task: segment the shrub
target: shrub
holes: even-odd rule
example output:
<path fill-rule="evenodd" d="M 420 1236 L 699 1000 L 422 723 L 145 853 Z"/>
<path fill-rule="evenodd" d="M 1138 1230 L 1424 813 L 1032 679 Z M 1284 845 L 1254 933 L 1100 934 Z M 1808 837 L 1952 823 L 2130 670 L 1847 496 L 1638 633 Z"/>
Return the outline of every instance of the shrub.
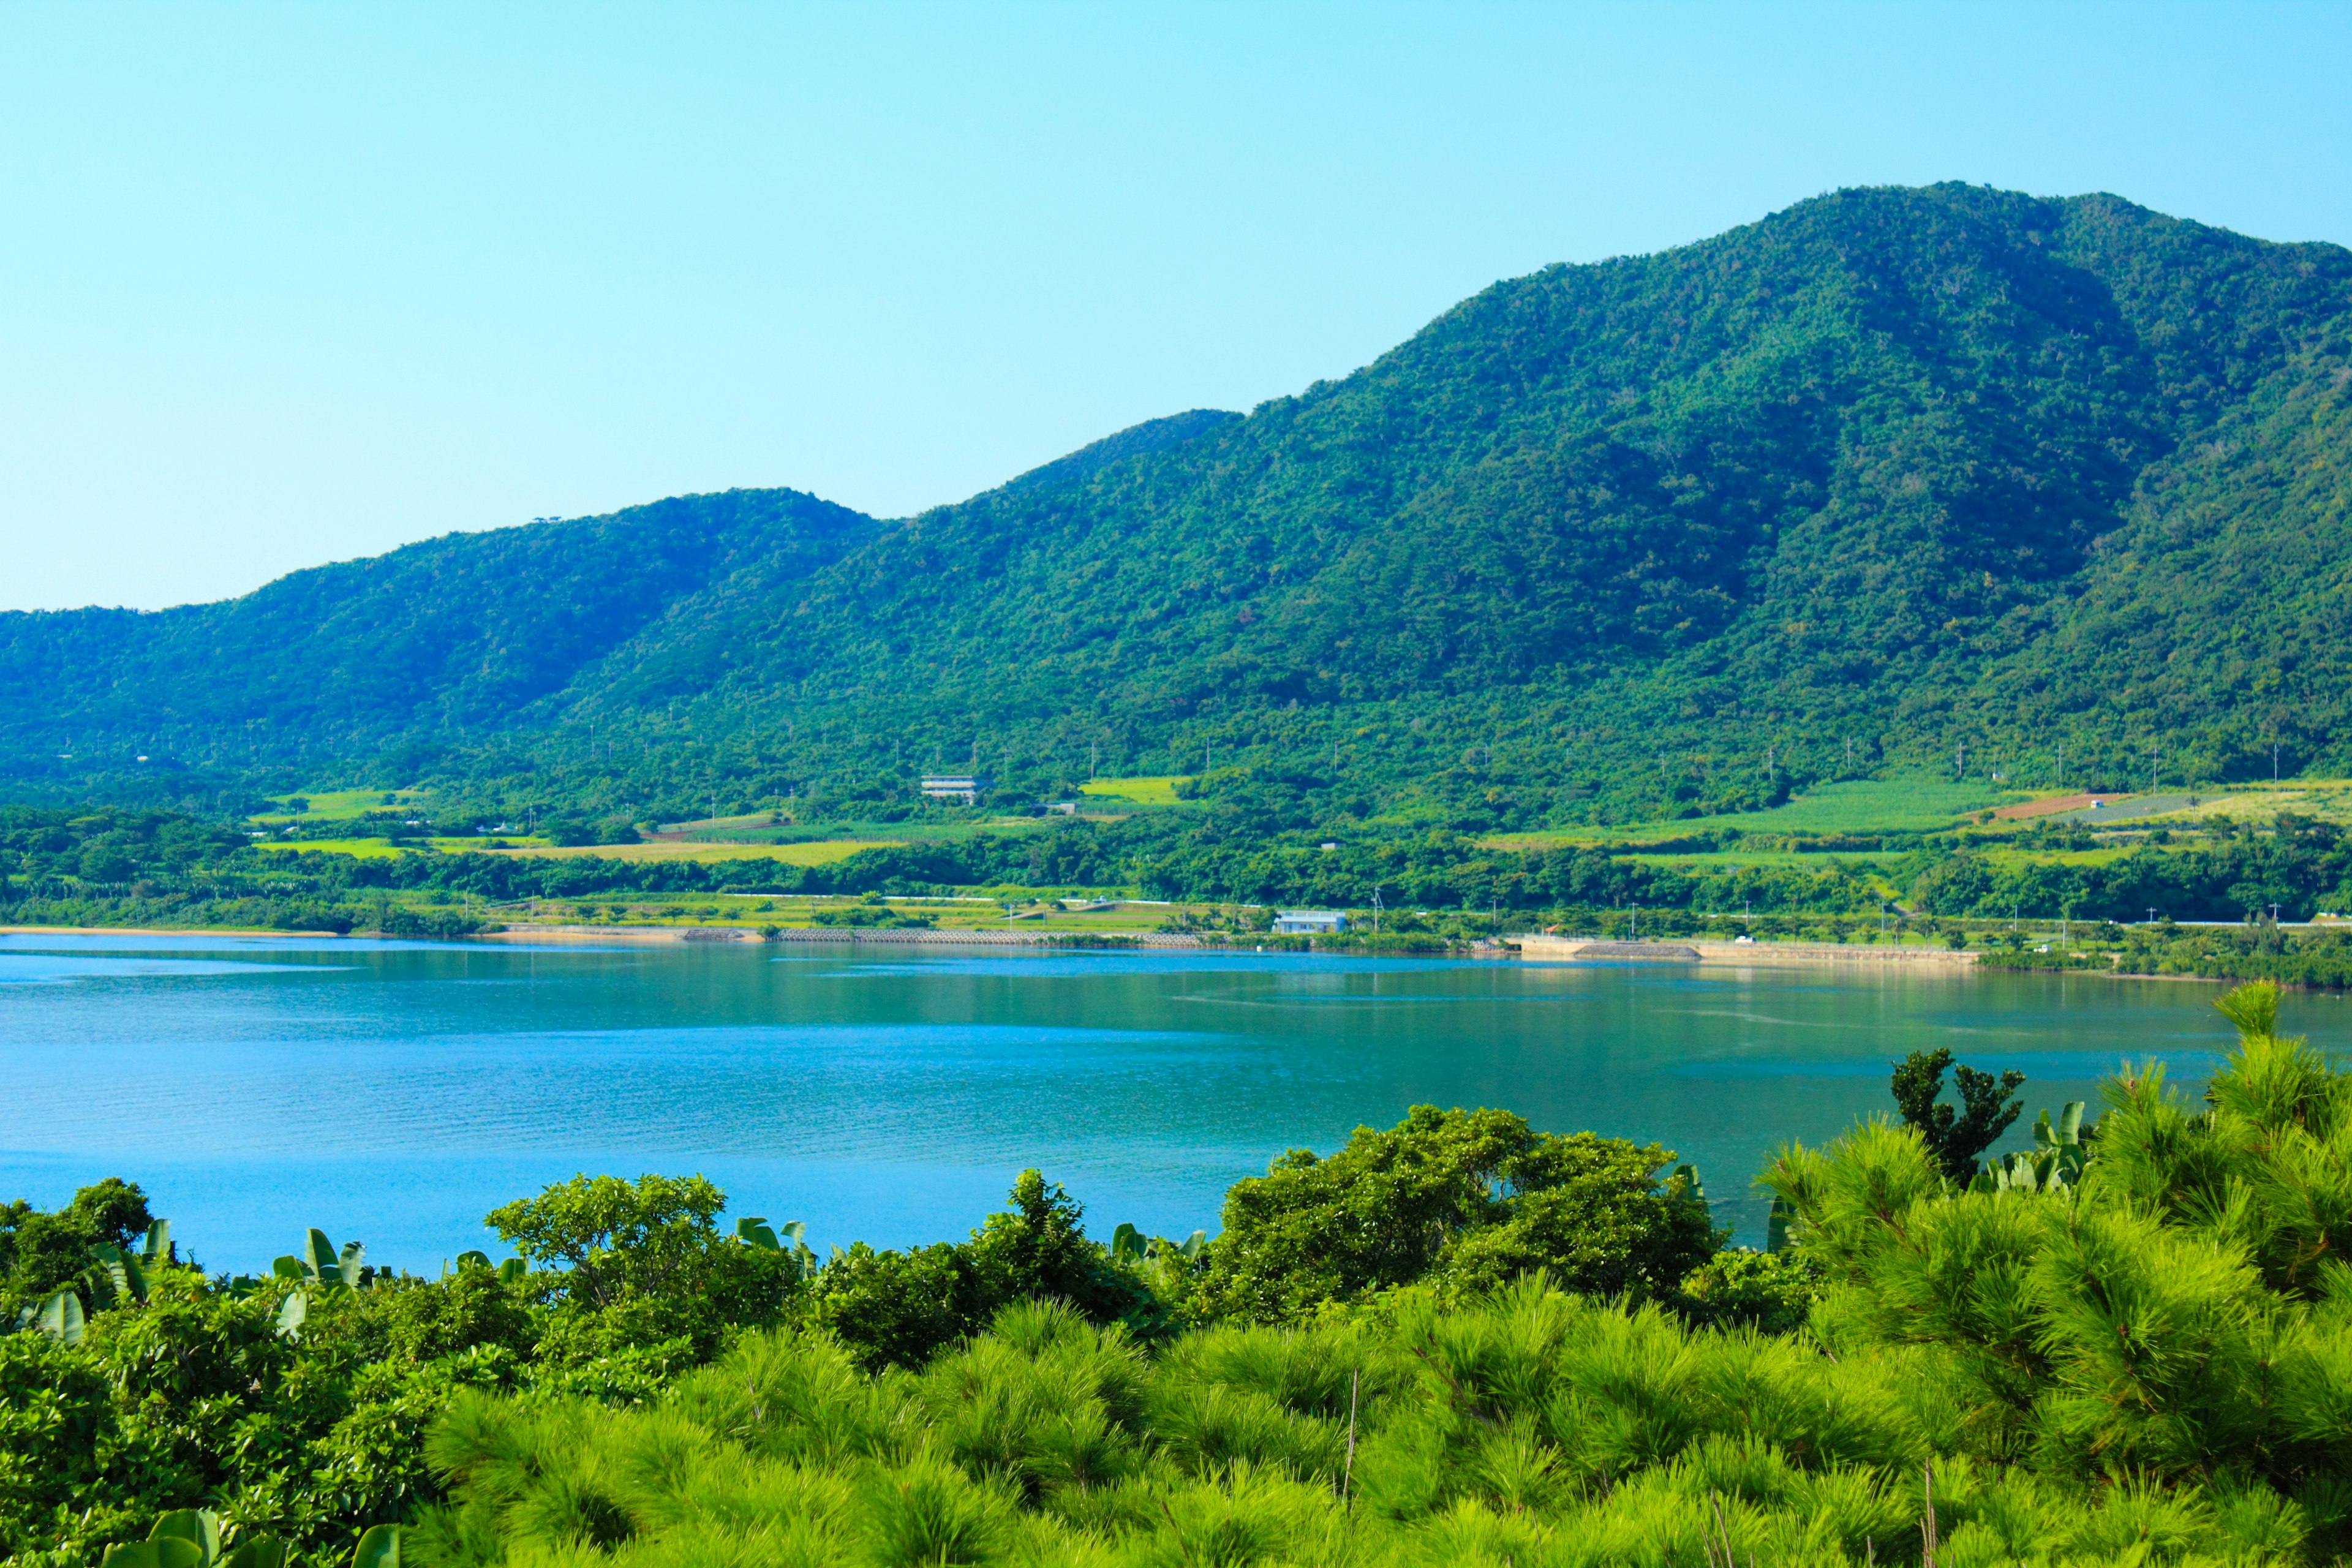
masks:
<path fill-rule="evenodd" d="M 1276 1321 L 1297 1316 L 1322 1302 L 1345 1302 L 1435 1275 L 1469 1289 L 1491 1289 L 1528 1269 L 1544 1268 L 1572 1289 L 1656 1295 L 1667 1291 L 1720 1244 L 1702 1201 L 1683 1176 L 1659 1181 L 1671 1152 L 1586 1134 L 1542 1135 L 1508 1112 L 1446 1110 L 1423 1105 L 1386 1132 L 1362 1127 L 1329 1160 L 1296 1149 L 1274 1162 L 1266 1177 L 1241 1181 L 1229 1193 L 1203 1294 L 1208 1310 L 1249 1321 Z"/>

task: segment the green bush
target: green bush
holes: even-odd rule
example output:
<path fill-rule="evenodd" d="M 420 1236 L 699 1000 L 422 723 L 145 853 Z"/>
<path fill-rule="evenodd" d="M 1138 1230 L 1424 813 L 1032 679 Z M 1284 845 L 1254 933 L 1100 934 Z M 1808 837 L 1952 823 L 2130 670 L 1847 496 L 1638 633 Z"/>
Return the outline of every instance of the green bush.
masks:
<path fill-rule="evenodd" d="M 1236 1183 L 1224 1202 L 1223 1225 L 1202 1292 L 1206 1312 L 1260 1322 L 1291 1319 L 1325 1302 L 1344 1303 L 1434 1274 L 1465 1289 L 1492 1289 L 1530 1269 L 1545 1268 L 1573 1289 L 1651 1296 L 1665 1293 L 1720 1244 L 1703 1201 L 1681 1175 L 1659 1181 L 1671 1152 L 1586 1134 L 1538 1134 L 1508 1112 L 1449 1110 L 1421 1105 L 1392 1131 L 1359 1128 L 1346 1146 L 1327 1160 L 1297 1149 L 1274 1161 L 1267 1176 Z"/>

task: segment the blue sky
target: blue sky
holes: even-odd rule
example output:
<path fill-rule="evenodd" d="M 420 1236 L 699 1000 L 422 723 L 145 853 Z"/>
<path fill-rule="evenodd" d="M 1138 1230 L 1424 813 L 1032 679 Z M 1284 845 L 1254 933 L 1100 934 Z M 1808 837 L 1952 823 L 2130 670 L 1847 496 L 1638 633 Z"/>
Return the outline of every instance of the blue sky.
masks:
<path fill-rule="evenodd" d="M 241 593 L 289 570 L 433 536 L 732 486 L 790 485 L 887 516 L 961 498 L 1134 421 L 1192 406 L 1243 408 L 1360 365 L 1496 278 L 1695 240 L 1837 185 L 1962 179 L 2054 195 L 2095 189 L 2266 237 L 2352 242 L 2352 130 L 2339 76 L 2352 51 L 2352 5 L 142 5 L 7 4 L 0 20 L 0 608 L 166 605 Z"/>

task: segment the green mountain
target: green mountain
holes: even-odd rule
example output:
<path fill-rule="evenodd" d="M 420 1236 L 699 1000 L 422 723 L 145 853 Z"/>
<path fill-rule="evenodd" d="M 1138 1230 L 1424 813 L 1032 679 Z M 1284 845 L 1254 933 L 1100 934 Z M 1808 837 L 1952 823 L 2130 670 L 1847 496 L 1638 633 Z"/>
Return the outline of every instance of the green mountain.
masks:
<path fill-rule="evenodd" d="M 1486 289 L 1368 367 L 1237 416 L 1202 411 L 1137 427 L 962 503 L 881 522 L 788 490 L 683 498 L 602 518 L 436 540 L 376 559 L 297 574 L 242 599 L 148 615 L 100 610 L 0 616 L 0 767 L 21 791 L 131 789 L 165 764 L 205 777 L 450 781 L 638 814 L 819 791 L 900 789 L 919 768 L 977 762 L 1015 789 L 1056 790 L 1088 772 L 1191 773 L 1225 764 L 1470 826 L 1680 815 L 1760 802 L 1811 780 L 1924 761 L 2048 777 L 2063 747 L 2068 779 L 2193 778 L 2302 767 L 2352 768 L 2343 675 L 2352 251 L 2256 241 L 2097 195 L 2055 200 L 1949 185 L 1839 192 L 1680 250 L 1543 271 Z"/>

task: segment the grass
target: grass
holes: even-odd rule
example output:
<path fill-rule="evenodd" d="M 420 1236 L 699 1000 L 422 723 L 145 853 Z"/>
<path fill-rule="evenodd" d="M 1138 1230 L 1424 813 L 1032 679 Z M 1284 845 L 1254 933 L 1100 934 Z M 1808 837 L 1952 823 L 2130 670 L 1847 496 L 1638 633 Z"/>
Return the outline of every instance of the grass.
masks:
<path fill-rule="evenodd" d="M 2344 823 L 2352 821 L 2352 780 L 2289 780 L 2281 784 L 2234 788 L 2224 794 L 2207 788 L 2164 791 L 2185 801 L 2193 794 L 2198 804 L 2168 812 L 2148 814 L 2150 821 L 2169 825 L 2229 817 L 2232 822 L 2267 824 L 2284 813 Z"/>
<path fill-rule="evenodd" d="M 1583 826 L 1503 836 L 1481 841 L 1497 848 L 1527 848 L 1580 843 L 1617 842 L 1633 845 L 1728 829 L 1748 833 L 1812 834 L 1926 831 L 1950 826 L 1966 815 L 2001 804 L 2016 795 L 1986 782 L 1908 779 L 1845 781 L 1824 785 L 1781 806 L 1768 810 L 1667 822 Z"/>
<path fill-rule="evenodd" d="M 297 814 L 282 810 L 251 818 L 254 822 L 280 824 L 297 820 L 325 821 L 355 820 L 368 812 L 419 805 L 429 800 L 429 793 L 418 790 L 346 790 L 294 793 L 310 803 L 308 812 Z M 272 804 L 282 807 L 291 796 L 274 797 Z"/>
<path fill-rule="evenodd" d="M 1097 779 L 1082 785 L 1083 794 L 1147 805 L 1171 805 L 1179 803 L 1175 786 L 1189 781 L 1183 774 Z"/>
<path fill-rule="evenodd" d="M 518 930 L 536 924 L 692 925 L 754 931 L 769 923 L 790 931 L 817 927 L 819 912 L 845 910 L 866 902 L 859 898 L 705 892 L 654 895 L 596 894 L 574 898 L 537 900 L 525 908 L 500 908 L 498 917 Z M 1106 910 L 1072 910 L 1052 901 L 1023 909 L 1021 919 L 1008 919 L 995 898 L 938 898 L 916 896 L 884 900 L 883 904 L 898 913 L 928 915 L 938 931 L 1010 931 L 1023 932 L 1135 934 L 1154 930 L 1171 911 L 1168 906 L 1119 904 Z M 865 927 L 869 939 L 888 940 L 888 931 Z"/>
<path fill-rule="evenodd" d="M 629 861 L 665 861 L 689 860 L 707 863 L 762 858 L 801 867 L 837 863 L 863 850 L 899 847 L 905 839 L 839 839 L 789 843 L 756 844 L 725 844 L 683 841 L 660 841 L 634 845 L 534 847 L 484 852 L 522 858 L 596 858 Z"/>
<path fill-rule="evenodd" d="M 387 839 L 373 837 L 304 841 L 255 841 L 252 847 L 271 852 L 327 853 L 362 858 L 392 858 L 401 854 L 427 852 L 416 847 L 396 847 Z"/>
<path fill-rule="evenodd" d="M 814 824 L 772 824 L 761 818 L 751 826 L 674 825 L 662 830 L 657 842 L 687 842 L 702 844 L 774 845 L 845 840 L 887 841 L 897 843 L 958 843 L 980 834 L 1032 831 L 1041 825 L 1038 818 L 1023 816 L 959 821 L 908 820 L 897 822 L 836 821 Z"/>
<path fill-rule="evenodd" d="M 1832 860 L 1852 869 L 1867 870 L 1895 856 L 1870 853 L 1730 850 L 1705 853 L 1633 853 L 1618 858 L 1643 865 L 1668 866 L 1697 871 L 1742 869 L 1755 868 L 1794 868 L 1817 870 L 1825 869 Z"/>
<path fill-rule="evenodd" d="M 2139 845 L 2086 850 L 2030 850 L 2011 848 L 1979 849 L 1986 863 L 1999 869 L 2015 869 L 2030 865 L 2094 866 L 2110 864 L 2137 851 Z"/>

